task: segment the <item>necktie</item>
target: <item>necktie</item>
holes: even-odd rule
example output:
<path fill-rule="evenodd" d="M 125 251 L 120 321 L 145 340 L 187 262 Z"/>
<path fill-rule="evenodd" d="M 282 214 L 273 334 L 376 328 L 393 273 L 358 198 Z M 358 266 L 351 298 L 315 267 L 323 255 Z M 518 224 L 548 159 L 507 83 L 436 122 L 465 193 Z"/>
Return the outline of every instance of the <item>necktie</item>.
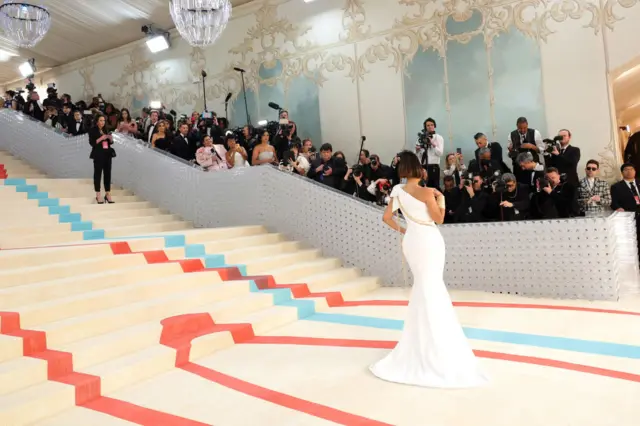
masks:
<path fill-rule="evenodd" d="M 636 187 L 635 182 L 629 182 L 629 186 L 633 195 L 638 198 L 639 194 Z"/>

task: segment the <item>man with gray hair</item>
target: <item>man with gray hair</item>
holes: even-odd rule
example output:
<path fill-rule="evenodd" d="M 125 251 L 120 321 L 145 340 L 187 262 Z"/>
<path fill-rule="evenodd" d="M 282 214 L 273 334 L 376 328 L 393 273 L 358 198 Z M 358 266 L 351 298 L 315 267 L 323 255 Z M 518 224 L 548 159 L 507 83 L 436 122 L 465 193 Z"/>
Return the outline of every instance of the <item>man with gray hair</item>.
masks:
<path fill-rule="evenodd" d="M 522 172 L 518 174 L 519 182 L 528 186 L 531 193 L 536 192 L 537 188 L 536 183 L 537 179 L 544 176 L 544 166 L 536 161 L 532 153 L 528 152 L 521 152 L 516 158 L 516 162 L 521 168 Z"/>
<path fill-rule="evenodd" d="M 498 204 L 499 214 L 499 220 L 504 221 L 508 221 L 523 220 L 528 218 L 530 202 L 529 189 L 527 185 L 517 182 L 516 176 L 511 173 L 505 173 L 501 178 L 505 188 L 504 192 L 494 192 Z"/>
<path fill-rule="evenodd" d="M 484 147 L 478 150 L 478 154 L 479 160 L 474 159 L 469 162 L 468 172 L 474 175 L 479 175 L 485 179 L 494 175 L 495 172 L 498 171 L 502 172 L 499 162 L 494 160 L 492 157 L 492 153 L 491 149 L 487 147 Z"/>

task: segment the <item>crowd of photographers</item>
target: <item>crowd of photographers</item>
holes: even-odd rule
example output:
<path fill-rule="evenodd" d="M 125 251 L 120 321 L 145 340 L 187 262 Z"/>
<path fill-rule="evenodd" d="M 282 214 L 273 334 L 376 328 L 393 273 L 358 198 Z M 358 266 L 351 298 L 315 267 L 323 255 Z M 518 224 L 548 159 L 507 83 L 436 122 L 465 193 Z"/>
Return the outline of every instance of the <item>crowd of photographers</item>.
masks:
<path fill-rule="evenodd" d="M 431 118 L 426 119 L 416 141 L 415 151 L 424 167 L 423 185 L 436 188 L 444 194 L 446 202 L 445 223 L 459 223 L 563 218 L 603 214 L 612 209 L 638 212 L 640 204 L 634 164 L 626 163 L 620 168 L 624 179 L 612 186 L 598 177 L 599 163 L 593 159 L 586 162 L 584 178 L 578 179 L 578 168 L 581 157 L 579 148 L 572 145 L 572 135 L 568 129 L 561 129 L 555 137 L 544 139 L 538 130 L 530 128 L 526 118 L 520 117 L 507 140 L 507 158 L 503 158 L 503 148 L 499 142 L 490 142 L 482 132 L 473 136 L 477 148 L 472 159 L 466 164 L 460 148 L 444 156 L 444 138 L 436 132 L 436 121 Z M 226 119 L 209 112 L 178 116 L 171 110 L 144 108 L 140 117 L 134 119 L 126 108 L 118 109 L 98 95 L 89 103 L 82 101 L 73 103 L 69 95 L 58 96 L 55 85 L 49 85 L 46 98 L 42 102 L 31 83 L 26 100 L 20 92 L 5 92 L 5 107 L 19 110 L 65 133 L 76 135 L 88 132 L 99 115 L 106 116 L 107 130 L 129 134 L 156 148 L 197 164 L 204 170 L 211 171 L 252 165 L 271 164 L 285 171 L 301 175 L 366 201 L 384 205 L 393 186 L 399 183 L 397 176 L 398 155 L 387 165 L 375 154 L 363 149 L 356 164 L 350 167 L 343 152 L 334 152 L 331 144 L 324 143 L 317 152 L 311 140 L 298 138 L 296 122 L 289 120 L 288 111 L 280 110 L 280 119 L 255 128 L 248 126 L 230 129 Z"/>

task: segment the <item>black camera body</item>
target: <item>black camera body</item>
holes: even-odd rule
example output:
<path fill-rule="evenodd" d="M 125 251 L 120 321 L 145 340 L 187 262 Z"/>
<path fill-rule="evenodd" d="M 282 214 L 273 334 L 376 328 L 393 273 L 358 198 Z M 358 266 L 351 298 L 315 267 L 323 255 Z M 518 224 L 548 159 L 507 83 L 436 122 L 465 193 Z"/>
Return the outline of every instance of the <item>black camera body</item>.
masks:
<path fill-rule="evenodd" d="M 503 193 L 507 192 L 506 184 L 502 179 L 498 179 L 492 184 L 494 192 L 499 193 Z"/>
<path fill-rule="evenodd" d="M 551 154 L 555 148 L 560 149 L 560 141 L 564 140 L 563 139 L 563 136 L 557 135 L 559 136 L 556 136 L 552 139 L 548 138 L 543 140 L 544 144 L 545 142 L 545 147 L 544 152 L 547 153 Z"/>
<path fill-rule="evenodd" d="M 354 177 L 361 178 L 363 175 L 363 167 L 359 164 L 357 164 L 352 167 L 352 172 L 351 176 Z"/>
<path fill-rule="evenodd" d="M 543 190 L 541 189 L 551 185 L 551 183 L 547 177 L 546 176 L 542 176 L 537 179 L 537 180 L 538 191 Z M 559 186 L 563 185 L 567 180 L 567 175 L 563 173 L 561 174 L 560 175 L 560 181 L 558 185 Z"/>
<path fill-rule="evenodd" d="M 432 146 L 432 135 L 428 132 L 426 130 L 422 130 L 418 135 L 417 143 L 421 148 L 426 149 L 431 148 Z"/>

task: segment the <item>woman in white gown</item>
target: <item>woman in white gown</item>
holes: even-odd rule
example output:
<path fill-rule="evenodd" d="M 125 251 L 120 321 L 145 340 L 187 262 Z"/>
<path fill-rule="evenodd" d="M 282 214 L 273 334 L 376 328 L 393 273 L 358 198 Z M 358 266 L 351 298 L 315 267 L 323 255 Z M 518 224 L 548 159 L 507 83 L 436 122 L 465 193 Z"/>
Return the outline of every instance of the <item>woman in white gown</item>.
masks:
<path fill-rule="evenodd" d="M 391 194 L 391 201 L 386 210 L 383 219 L 386 224 L 405 235 L 402 244 L 403 253 L 414 276 L 414 282 L 408 306 L 408 314 L 404 324 L 402 335 L 395 348 L 384 358 L 369 368 L 373 374 L 384 380 L 404 384 L 438 388 L 462 388 L 480 386 L 486 382 L 455 313 L 443 279 L 445 256 L 445 243 L 435 223 L 441 224 L 444 217 L 444 197 L 436 190 L 419 186 L 423 171 L 417 157 L 413 152 L 406 151 L 401 154 L 398 169 L 399 178 L 407 178 L 407 183 L 395 186 Z M 406 231 L 392 218 L 397 209 L 401 211 L 407 223 Z"/>

